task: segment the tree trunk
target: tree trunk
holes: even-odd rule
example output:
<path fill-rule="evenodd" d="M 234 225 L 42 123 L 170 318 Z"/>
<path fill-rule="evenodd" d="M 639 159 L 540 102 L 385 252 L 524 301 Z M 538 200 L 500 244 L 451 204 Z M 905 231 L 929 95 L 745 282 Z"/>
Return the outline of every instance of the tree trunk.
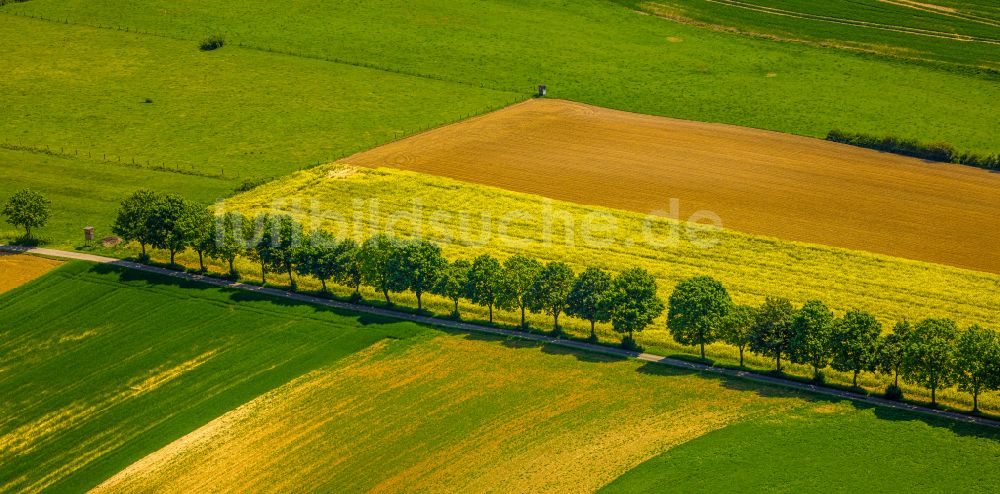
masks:
<path fill-rule="evenodd" d="M 776 371 L 777 373 L 781 373 L 781 356 L 780 352 L 776 354 Z"/>
<path fill-rule="evenodd" d="M 897 389 L 898 388 L 898 384 L 899 376 L 898 370 L 894 371 L 894 385 Z"/>
<path fill-rule="evenodd" d="M 454 314 L 456 318 L 456 319 L 460 319 L 459 308 L 459 301 L 458 299 L 454 299 Z"/>
<path fill-rule="evenodd" d="M 172 267 L 175 263 L 175 255 L 176 251 L 172 249 L 170 251 L 170 264 Z"/>
<path fill-rule="evenodd" d="M 740 346 L 742 347 L 739 347 L 740 363 L 740 367 L 743 367 L 744 365 L 744 347 Z"/>
<path fill-rule="evenodd" d="M 322 287 L 322 291 L 325 293 L 329 293 L 329 291 L 326 284 L 326 280 L 327 279 L 324 278 L 320 279 Z"/>
<path fill-rule="evenodd" d="M 936 387 L 931 387 L 932 396 L 931 405 L 935 405 L 936 403 Z"/>
<path fill-rule="evenodd" d="M 26 231 L 26 238 L 29 239 L 31 238 L 31 232 L 30 225 L 26 225 L 25 227 Z"/>
<path fill-rule="evenodd" d="M 488 304 L 489 312 L 489 322 L 492 323 L 493 323 L 493 306 L 492 304 Z"/>
<path fill-rule="evenodd" d="M 554 312 L 554 320 L 553 331 L 558 333 L 559 331 L 558 319 L 559 317 L 559 312 Z"/>
<path fill-rule="evenodd" d="M 857 380 L 859 372 L 856 369 L 853 374 L 853 379 L 852 384 L 854 388 L 857 388 L 858 387 L 857 382 Z"/>
<path fill-rule="evenodd" d="M 261 265 L 262 283 L 262 285 L 266 284 L 266 269 L 264 264 L 262 261 Z"/>
<path fill-rule="evenodd" d="M 146 244 L 144 242 L 140 242 L 141 250 L 141 255 L 144 259 L 146 255 L 146 247 L 145 249 Z"/>
<path fill-rule="evenodd" d="M 526 326 L 525 310 L 525 306 L 521 303 L 521 327 L 523 330 Z"/>
<path fill-rule="evenodd" d="M 704 360 L 705 358 L 705 345 L 704 341 L 701 341 L 700 344 L 700 349 L 701 359 Z"/>
<path fill-rule="evenodd" d="M 418 291 L 415 294 L 417 299 L 418 305 L 418 312 L 422 312 L 422 293 Z"/>
<path fill-rule="evenodd" d="M 591 328 L 590 329 L 590 339 L 592 340 L 596 340 L 595 324 L 595 320 L 591 320 L 590 323 Z"/>
<path fill-rule="evenodd" d="M 198 252 L 199 258 L 200 272 L 205 272 L 206 270 L 204 264 L 203 257 L 203 253 L 200 249 Z"/>
<path fill-rule="evenodd" d="M 290 288 L 295 291 L 296 285 L 293 276 L 292 268 L 290 264 L 288 266 L 288 272 L 290 284 Z"/>
<path fill-rule="evenodd" d="M 391 305 L 391 301 L 389 296 L 389 292 L 387 288 L 383 288 L 383 292 L 385 300 L 387 305 Z"/>
<path fill-rule="evenodd" d="M 974 405 L 973 409 L 973 413 L 977 413 L 979 412 L 978 405 L 978 396 L 979 392 L 974 390 L 973 395 L 973 401 Z"/>
<path fill-rule="evenodd" d="M 228 261 L 230 273 L 231 276 L 236 274 L 234 267 L 234 258 L 230 258 Z"/>

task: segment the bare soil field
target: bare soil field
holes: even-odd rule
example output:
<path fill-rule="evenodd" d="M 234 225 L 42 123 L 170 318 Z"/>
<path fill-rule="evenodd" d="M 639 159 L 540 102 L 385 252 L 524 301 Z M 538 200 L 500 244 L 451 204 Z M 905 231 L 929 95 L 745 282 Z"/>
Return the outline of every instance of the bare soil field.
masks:
<path fill-rule="evenodd" d="M 0 252 L 0 294 L 38 278 L 61 264 L 59 261 L 29 255 L 4 253 Z"/>
<path fill-rule="evenodd" d="M 958 165 L 935 163 L 809 138 L 721 124 L 703 123 L 635 114 L 564 101 L 539 99 L 431 131 L 345 158 L 343 162 L 368 167 L 385 166 L 422 172 L 580 203 L 643 212 L 668 211 L 670 198 L 680 199 L 680 219 L 685 219 L 698 210 L 711 210 L 720 216 L 725 228 L 786 239 L 849 248 L 995 273 L 1000 272 L 1000 174 Z"/>

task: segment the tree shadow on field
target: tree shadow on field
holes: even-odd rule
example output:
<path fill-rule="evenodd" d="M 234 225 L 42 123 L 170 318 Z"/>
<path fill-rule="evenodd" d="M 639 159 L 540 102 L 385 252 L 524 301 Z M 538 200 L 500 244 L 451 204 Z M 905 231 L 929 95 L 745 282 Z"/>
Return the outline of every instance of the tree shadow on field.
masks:
<path fill-rule="evenodd" d="M 691 368 L 680 368 L 658 363 L 648 362 L 638 368 L 637 372 L 656 376 L 671 377 L 696 375 L 701 378 L 716 382 L 727 389 L 742 392 L 751 392 L 762 398 L 797 398 L 813 404 L 850 405 L 852 411 L 861 412 L 871 410 L 874 416 L 882 420 L 897 422 L 920 422 L 931 427 L 949 430 L 957 435 L 1000 441 L 1000 428 L 964 422 L 946 417 L 937 416 L 919 411 L 893 408 L 882 404 L 862 401 L 856 398 L 823 394 L 791 386 L 801 383 L 756 373 L 744 378 L 740 374 L 751 374 L 731 369 L 723 369 L 722 373 L 708 372 Z M 763 382 L 757 379 L 774 380 L 770 382 Z M 706 387 L 706 392 L 710 392 L 710 387 Z"/>
<path fill-rule="evenodd" d="M 139 270 L 114 263 L 92 265 L 89 271 L 103 275 L 114 276 L 121 282 L 135 286 L 154 286 L 178 288 L 197 291 L 204 299 L 238 303 L 266 303 L 272 306 L 303 311 L 307 314 L 318 315 L 327 314 L 340 317 L 351 318 L 361 325 L 378 325 L 397 324 L 404 321 L 403 319 L 323 305 L 314 301 L 298 300 L 273 294 L 259 292 L 263 288 L 248 284 L 246 289 L 224 286 L 229 281 L 212 278 L 201 279 L 181 278 L 169 275 Z"/>
<path fill-rule="evenodd" d="M 625 357 L 610 355 L 584 349 L 571 348 L 546 342 L 539 341 L 510 336 L 492 334 L 474 331 L 468 331 L 453 329 L 444 329 L 450 334 L 461 336 L 470 341 L 481 341 L 501 344 L 507 348 L 515 350 L 531 350 L 540 351 L 545 354 L 554 356 L 571 355 L 581 362 L 594 363 L 608 363 L 626 360 Z"/>

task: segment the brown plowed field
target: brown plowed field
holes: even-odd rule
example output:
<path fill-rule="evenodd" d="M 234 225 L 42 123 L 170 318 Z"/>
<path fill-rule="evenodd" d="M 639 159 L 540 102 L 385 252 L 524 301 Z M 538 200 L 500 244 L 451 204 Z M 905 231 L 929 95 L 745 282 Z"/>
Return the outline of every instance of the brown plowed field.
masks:
<path fill-rule="evenodd" d="M 437 129 L 346 158 L 344 162 L 364 166 L 389 166 L 537 194 L 556 199 L 642 212 L 669 210 L 669 199 L 679 198 L 681 220 L 702 209 L 718 213 L 726 228 L 792 240 L 831 245 L 1000 273 L 1000 174 L 958 165 L 934 163 L 820 140 L 728 125 L 694 122 L 628 113 L 559 100 L 533 100 L 441 129 Z"/>

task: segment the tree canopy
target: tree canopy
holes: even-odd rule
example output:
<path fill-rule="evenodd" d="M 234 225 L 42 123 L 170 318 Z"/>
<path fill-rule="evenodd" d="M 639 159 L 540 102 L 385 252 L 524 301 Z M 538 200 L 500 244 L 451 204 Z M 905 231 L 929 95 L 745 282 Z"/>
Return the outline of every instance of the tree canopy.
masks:
<path fill-rule="evenodd" d="M 38 192 L 25 188 L 14 193 L 7 201 L 2 209 L 2 213 L 6 218 L 7 222 L 15 226 L 19 226 L 25 229 L 25 239 L 32 239 L 32 228 L 40 228 L 46 224 L 50 215 L 50 201 Z"/>
<path fill-rule="evenodd" d="M 732 302 L 727 290 L 719 281 L 707 276 L 701 276 L 681 281 L 676 287 L 669 299 L 667 325 L 676 342 L 687 345 L 700 345 L 701 358 L 705 359 L 705 345 L 712 343 L 718 339 L 722 320 L 729 312 Z"/>

